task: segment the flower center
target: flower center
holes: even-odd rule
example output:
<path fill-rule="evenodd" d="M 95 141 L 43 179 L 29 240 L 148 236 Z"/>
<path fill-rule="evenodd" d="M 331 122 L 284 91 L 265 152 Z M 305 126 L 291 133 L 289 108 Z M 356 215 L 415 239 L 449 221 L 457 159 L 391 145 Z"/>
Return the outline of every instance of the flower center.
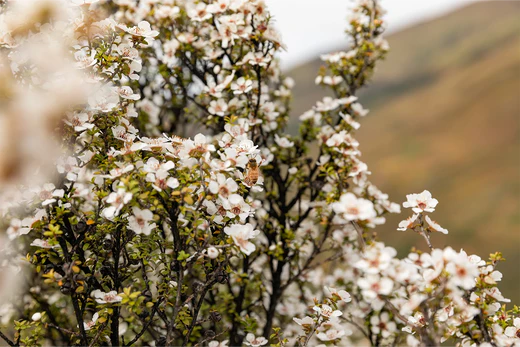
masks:
<path fill-rule="evenodd" d="M 358 215 L 359 213 L 359 209 L 356 207 L 350 207 L 347 209 L 347 213 L 353 215 Z"/>
<path fill-rule="evenodd" d="M 113 301 L 115 298 L 116 297 L 112 294 L 106 294 L 104 297 L 104 301 L 109 302 Z"/>
<path fill-rule="evenodd" d="M 229 189 L 225 186 L 221 186 L 219 190 L 219 194 L 224 197 L 227 197 L 229 194 Z"/>

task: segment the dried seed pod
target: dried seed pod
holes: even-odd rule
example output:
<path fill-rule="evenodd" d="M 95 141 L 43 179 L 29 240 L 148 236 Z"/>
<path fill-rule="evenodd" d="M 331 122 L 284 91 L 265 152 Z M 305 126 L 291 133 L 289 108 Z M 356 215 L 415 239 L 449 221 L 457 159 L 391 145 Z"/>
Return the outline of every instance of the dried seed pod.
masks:
<path fill-rule="evenodd" d="M 223 271 L 221 271 L 216 275 L 216 279 L 218 283 L 222 284 L 227 282 L 228 280 L 228 275 Z"/>
<path fill-rule="evenodd" d="M 105 239 L 103 242 L 103 248 L 108 251 L 111 250 L 112 250 L 113 246 L 114 243 L 112 239 Z"/>
<path fill-rule="evenodd" d="M 210 320 L 214 322 L 220 322 L 222 318 L 221 314 L 219 312 L 215 311 L 210 311 Z"/>
<path fill-rule="evenodd" d="M 204 337 L 207 339 L 211 339 L 216 335 L 214 331 L 212 330 L 206 330 L 204 333 Z"/>
<path fill-rule="evenodd" d="M 81 233 L 85 231 L 86 230 L 86 226 L 87 226 L 85 222 L 82 220 L 81 220 L 77 223 L 76 227 L 76 231 L 79 233 Z"/>
<path fill-rule="evenodd" d="M 61 293 L 66 294 L 64 295 L 69 295 L 72 291 L 72 286 L 70 282 L 64 282 L 60 288 Z"/>

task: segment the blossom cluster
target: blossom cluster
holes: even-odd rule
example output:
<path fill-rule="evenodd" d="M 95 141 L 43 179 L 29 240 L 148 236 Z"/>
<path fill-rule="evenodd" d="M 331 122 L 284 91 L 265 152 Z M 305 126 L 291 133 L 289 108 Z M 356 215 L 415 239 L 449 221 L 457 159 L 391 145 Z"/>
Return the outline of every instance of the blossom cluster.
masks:
<path fill-rule="evenodd" d="M 12 345 L 186 345 L 233 346 L 353 344 L 364 339 L 373 345 L 435 345 L 451 337 L 461 345 L 493 344 L 512 345 L 518 340 L 518 309 L 507 310 L 497 284 L 503 276 L 494 268 L 503 259 L 497 253 L 488 261 L 449 248 L 433 249 L 429 236 L 432 231 L 448 233 L 425 214 L 433 212 L 438 202 L 427 192 L 409 195 L 403 205 L 416 213 L 398 226 L 400 230 L 412 229 L 424 236 L 431 249 L 429 253 L 414 251 L 400 260 L 395 249 L 378 241 L 373 229 L 385 222 L 385 214 L 400 212 L 400 207 L 370 182 L 368 166 L 361 161 L 361 151 L 355 133 L 367 111 L 358 101 L 355 93 L 366 83 L 377 61 L 385 56 L 383 11 L 375 1 L 359 1 L 348 21 L 349 50 L 321 56 L 326 65 L 315 82 L 334 92 L 298 118 L 301 122 L 299 136 L 286 135 L 293 81 L 282 74 L 275 54 L 284 47 L 263 0 L 227 0 L 201 1 L 173 0 L 126 1 L 70 0 L 66 5 L 48 0 L 22 9 L 34 19 L 13 24 L 8 20 L 17 8 L 14 4 L 0 4 L 0 42 L 11 64 L 0 64 L 1 74 L 6 70 L 19 87 L 25 79 L 44 89 L 55 84 L 42 67 L 25 59 L 41 58 L 37 50 L 25 52 L 14 40 L 28 36 L 41 44 L 57 37 L 67 47 L 63 53 L 82 86 L 81 98 L 63 98 L 63 94 L 47 92 L 62 101 L 56 116 L 60 147 L 47 181 L 0 194 L 0 226 L 10 243 L 1 245 L 3 276 L 23 276 L 25 283 L 10 299 L 0 303 L 0 333 Z M 55 68 L 63 64 L 48 62 Z"/>

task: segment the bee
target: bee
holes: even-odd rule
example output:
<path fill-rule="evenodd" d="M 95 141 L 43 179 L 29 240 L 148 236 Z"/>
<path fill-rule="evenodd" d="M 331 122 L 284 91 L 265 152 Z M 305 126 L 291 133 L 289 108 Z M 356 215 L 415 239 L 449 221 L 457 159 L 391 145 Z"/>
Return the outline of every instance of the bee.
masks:
<path fill-rule="evenodd" d="M 258 180 L 259 176 L 259 165 L 255 158 L 250 158 L 246 166 L 246 176 L 243 182 L 248 186 L 251 187 L 255 185 Z"/>

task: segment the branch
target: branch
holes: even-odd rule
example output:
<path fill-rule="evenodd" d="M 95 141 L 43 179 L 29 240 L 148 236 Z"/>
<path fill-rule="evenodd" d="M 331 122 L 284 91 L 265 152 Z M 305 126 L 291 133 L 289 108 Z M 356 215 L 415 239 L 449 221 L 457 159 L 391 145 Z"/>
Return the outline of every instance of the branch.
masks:
<path fill-rule="evenodd" d="M 153 321 L 154 316 L 157 311 L 158 306 L 159 306 L 163 299 L 164 298 L 160 298 L 154 305 L 152 311 L 152 313 L 148 321 L 143 327 L 141 331 L 127 344 L 124 346 L 130 346 L 136 342 L 138 341 L 138 340 L 145 332 L 151 324 Z"/>
<path fill-rule="evenodd" d="M 13 347 L 17 346 L 16 344 L 0 331 L 0 336 L 9 346 Z"/>

